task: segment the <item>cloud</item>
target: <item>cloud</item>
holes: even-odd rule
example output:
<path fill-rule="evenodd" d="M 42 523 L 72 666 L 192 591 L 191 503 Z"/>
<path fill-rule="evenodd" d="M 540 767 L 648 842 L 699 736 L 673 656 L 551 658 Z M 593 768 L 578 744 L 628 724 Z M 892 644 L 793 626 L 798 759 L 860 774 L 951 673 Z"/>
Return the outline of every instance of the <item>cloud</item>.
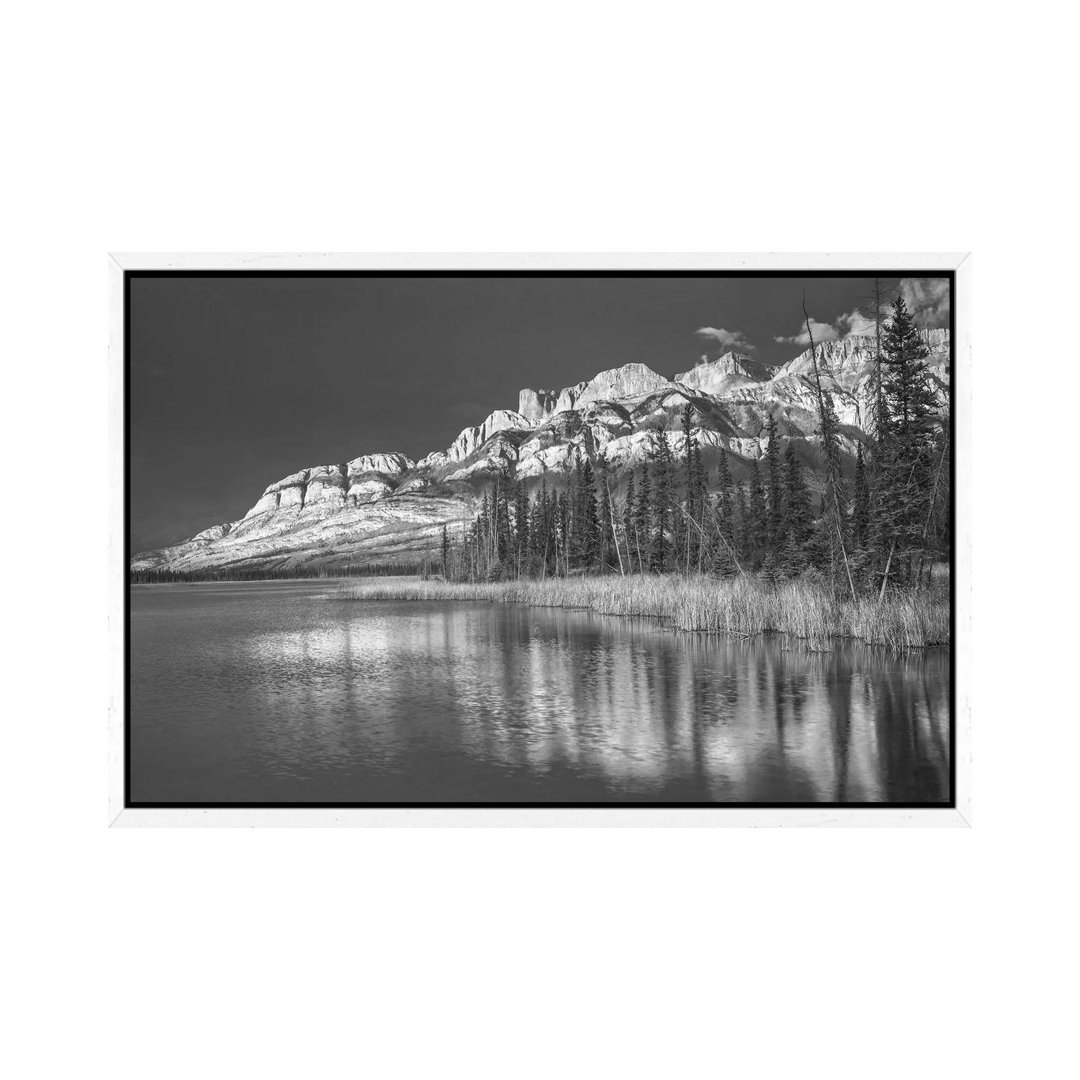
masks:
<path fill-rule="evenodd" d="M 931 278 L 904 278 L 900 284 L 900 292 L 917 325 L 921 328 L 943 328 L 949 325 L 949 283 L 947 279 Z"/>
<path fill-rule="evenodd" d="M 874 334 L 875 324 L 873 320 L 869 318 L 857 309 L 853 309 L 850 313 L 840 316 L 836 324 L 837 329 L 841 331 L 841 336 L 864 336 Z"/>
<path fill-rule="evenodd" d="M 949 284 L 947 279 L 929 278 L 908 278 L 900 280 L 899 291 L 919 328 L 940 328 L 949 326 Z M 874 334 L 875 322 L 856 308 L 847 313 L 840 315 L 833 324 L 823 323 L 811 317 L 810 324 L 815 344 L 843 339 L 849 336 L 866 336 Z M 806 348 L 809 344 L 809 336 L 804 323 L 794 336 L 774 336 L 775 343 L 796 345 Z M 886 322 L 891 315 L 891 306 L 887 309 Z"/>
<path fill-rule="evenodd" d="M 737 351 L 749 352 L 756 351 L 756 347 L 748 342 L 741 331 L 730 331 L 720 328 L 702 327 L 695 332 L 698 337 L 714 343 L 725 351 Z"/>
<path fill-rule="evenodd" d="M 875 323 L 856 308 L 846 314 L 842 314 L 833 324 L 823 323 L 810 316 L 810 324 L 815 344 L 831 341 L 839 340 L 848 336 L 865 336 L 874 333 Z M 781 336 L 774 337 L 774 341 L 779 344 L 793 344 L 805 347 L 809 346 L 809 335 L 804 324 L 799 333 L 789 337 Z"/>
<path fill-rule="evenodd" d="M 820 322 L 811 316 L 809 322 L 815 344 L 819 344 L 823 342 L 837 340 L 842 334 L 832 325 Z M 810 335 L 804 322 L 801 332 L 791 337 L 777 336 L 773 339 L 780 344 L 792 344 L 804 346 L 810 346 Z"/>

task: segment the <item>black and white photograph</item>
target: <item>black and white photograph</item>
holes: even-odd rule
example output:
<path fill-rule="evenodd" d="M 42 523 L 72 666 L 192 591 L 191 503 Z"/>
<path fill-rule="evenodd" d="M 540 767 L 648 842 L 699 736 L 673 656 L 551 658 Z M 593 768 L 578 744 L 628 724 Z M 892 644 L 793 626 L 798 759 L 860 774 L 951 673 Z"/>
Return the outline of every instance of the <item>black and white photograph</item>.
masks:
<path fill-rule="evenodd" d="M 127 546 L 125 799 L 133 807 L 441 807 L 948 808 L 957 805 L 953 664 L 955 272 L 910 267 L 831 270 L 128 270 L 124 276 L 125 541 Z"/>
<path fill-rule="evenodd" d="M 1072 414 L 1076 48 L 1062 4 L 782 4 L 320 0 L 306 5 L 199 0 L 180 8 L 118 0 L 60 3 L 5 10 L 4 399 L 4 1019 L 0 1074 L 24 1080 L 638 1080 L 984 1080 L 1072 1076 L 1076 911 L 1077 642 Z"/>

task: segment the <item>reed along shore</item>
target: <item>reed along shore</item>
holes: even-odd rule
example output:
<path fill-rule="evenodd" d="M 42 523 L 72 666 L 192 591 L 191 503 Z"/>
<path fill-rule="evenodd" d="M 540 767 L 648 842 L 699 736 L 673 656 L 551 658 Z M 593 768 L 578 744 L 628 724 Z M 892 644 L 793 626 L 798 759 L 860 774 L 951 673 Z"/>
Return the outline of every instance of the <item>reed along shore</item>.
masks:
<path fill-rule="evenodd" d="M 367 579 L 342 585 L 340 596 L 362 600 L 460 600 L 585 609 L 608 615 L 656 618 L 679 631 L 718 632 L 747 637 L 770 633 L 789 634 L 825 649 L 834 638 L 852 638 L 899 652 L 950 644 L 950 599 L 947 579 L 918 590 L 892 590 L 882 598 L 834 596 L 828 587 L 805 579 L 772 583 L 746 574 L 723 580 L 703 575 L 638 575 L 527 579 L 482 583 L 449 582 L 437 579 Z"/>

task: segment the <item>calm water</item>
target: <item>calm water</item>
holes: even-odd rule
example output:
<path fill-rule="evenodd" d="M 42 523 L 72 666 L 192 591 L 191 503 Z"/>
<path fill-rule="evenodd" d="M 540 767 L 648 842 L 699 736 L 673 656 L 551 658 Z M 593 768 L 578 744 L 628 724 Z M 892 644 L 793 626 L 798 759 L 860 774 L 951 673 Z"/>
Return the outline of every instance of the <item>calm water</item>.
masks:
<path fill-rule="evenodd" d="M 825 654 L 779 639 L 742 640 L 672 633 L 650 623 L 580 612 L 470 603 L 370 602 L 333 599 L 333 584 L 277 583 L 141 587 L 131 590 L 131 748 L 133 801 L 194 802 L 547 802 L 659 801 L 666 802 L 943 802 L 949 798 L 949 655 L 941 650 L 904 660 L 850 644 Z"/>

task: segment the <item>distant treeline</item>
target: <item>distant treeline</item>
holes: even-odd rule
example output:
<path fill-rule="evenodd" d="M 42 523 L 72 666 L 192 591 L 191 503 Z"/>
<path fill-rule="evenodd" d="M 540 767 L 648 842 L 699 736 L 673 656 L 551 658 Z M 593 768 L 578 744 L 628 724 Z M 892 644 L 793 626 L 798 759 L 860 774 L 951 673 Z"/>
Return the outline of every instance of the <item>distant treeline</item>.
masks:
<path fill-rule="evenodd" d="M 838 418 L 818 364 L 809 317 L 806 321 L 813 363 L 810 381 L 817 402 L 821 490 L 812 494 L 790 440 L 785 448 L 774 416 L 767 423 L 767 448 L 761 462 L 751 460 L 748 480 L 734 483 L 725 451 L 711 476 L 705 468 L 693 431 L 694 407 L 688 403 L 682 417 L 685 452 L 676 459 L 665 436 L 655 432 L 646 465 L 630 475 L 624 497 L 616 499 L 601 460 L 576 457 L 567 490 L 530 492 L 511 470 L 484 492 L 481 511 L 462 536 L 453 539 L 444 528 L 439 564 L 448 581 L 475 582 L 605 573 L 710 573 L 723 576 L 753 572 L 773 581 L 806 577 L 827 583 L 834 594 L 882 596 L 891 585 L 918 588 L 929 581 L 933 563 L 949 558 L 951 539 L 948 411 L 925 363 L 928 352 L 901 297 L 885 315 L 878 285 L 875 361 L 865 439 L 858 444 L 854 478 L 843 475 Z"/>
<path fill-rule="evenodd" d="M 266 568 L 238 567 L 182 571 L 166 569 L 139 569 L 130 571 L 130 584 L 151 584 L 205 582 L 242 582 L 360 577 L 426 576 L 431 571 L 431 559 L 421 561 L 385 563 L 377 565 L 356 564 L 308 566 L 301 565 Z"/>

